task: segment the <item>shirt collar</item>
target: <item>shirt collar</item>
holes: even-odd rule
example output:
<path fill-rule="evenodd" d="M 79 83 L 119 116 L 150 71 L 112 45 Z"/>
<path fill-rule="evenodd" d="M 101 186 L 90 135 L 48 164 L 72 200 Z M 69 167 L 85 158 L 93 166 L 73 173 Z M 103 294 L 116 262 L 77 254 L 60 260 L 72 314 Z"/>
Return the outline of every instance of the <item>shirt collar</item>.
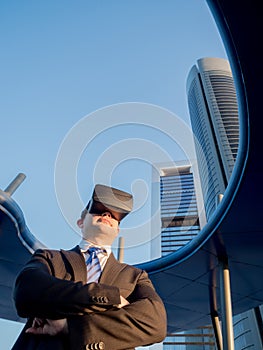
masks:
<path fill-rule="evenodd" d="M 95 245 L 87 240 L 83 238 L 82 238 L 81 242 L 80 240 L 79 246 L 81 250 L 82 253 L 86 252 L 89 248 L 93 246 L 101 248 L 106 250 L 107 252 L 108 257 L 111 253 L 111 246 L 106 245 L 102 246 L 99 246 Z"/>

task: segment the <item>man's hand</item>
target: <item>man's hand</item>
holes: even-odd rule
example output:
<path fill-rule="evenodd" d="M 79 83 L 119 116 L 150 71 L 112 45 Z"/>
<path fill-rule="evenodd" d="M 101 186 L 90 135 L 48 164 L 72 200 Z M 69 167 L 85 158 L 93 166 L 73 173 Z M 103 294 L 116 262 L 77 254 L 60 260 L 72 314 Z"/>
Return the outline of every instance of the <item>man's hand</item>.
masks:
<path fill-rule="evenodd" d="M 67 319 L 61 319 L 55 320 L 47 319 L 35 318 L 33 321 L 32 326 L 26 330 L 26 334 L 27 333 L 38 335 L 47 335 L 54 336 L 58 334 L 67 334 L 68 332 L 68 328 Z"/>

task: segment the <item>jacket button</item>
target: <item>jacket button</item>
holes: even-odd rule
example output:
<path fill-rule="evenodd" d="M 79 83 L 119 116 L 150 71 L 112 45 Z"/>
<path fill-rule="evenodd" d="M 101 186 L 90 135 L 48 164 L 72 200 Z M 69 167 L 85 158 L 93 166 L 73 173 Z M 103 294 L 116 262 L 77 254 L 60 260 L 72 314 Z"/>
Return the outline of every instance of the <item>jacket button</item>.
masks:
<path fill-rule="evenodd" d="M 86 350 L 103 350 L 105 349 L 105 345 L 104 342 L 98 342 L 100 343 L 95 343 L 87 344 L 86 346 Z"/>

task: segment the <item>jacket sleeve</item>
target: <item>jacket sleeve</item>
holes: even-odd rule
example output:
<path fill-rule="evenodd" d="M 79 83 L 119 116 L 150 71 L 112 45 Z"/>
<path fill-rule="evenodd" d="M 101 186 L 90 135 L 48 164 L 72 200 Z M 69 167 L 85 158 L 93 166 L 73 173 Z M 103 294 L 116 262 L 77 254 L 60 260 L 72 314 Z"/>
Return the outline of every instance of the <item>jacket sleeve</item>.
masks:
<path fill-rule="evenodd" d="M 112 308 L 104 312 L 94 313 L 78 317 L 73 317 L 68 319 L 69 331 L 69 335 L 71 346 L 75 346 L 76 349 L 83 348 L 88 344 L 105 343 L 105 349 L 112 349 L 116 350 L 129 349 L 139 346 L 147 345 L 160 342 L 166 337 L 166 314 L 164 306 L 160 298 L 156 292 L 146 272 L 142 271 L 133 292 L 128 298 L 130 304 L 122 308 Z"/>
<path fill-rule="evenodd" d="M 114 286 L 110 286 L 96 283 L 85 284 L 82 282 L 75 282 L 58 278 L 53 276 L 53 270 L 52 251 L 44 250 L 37 250 L 29 262 L 17 277 L 14 290 L 14 299 L 17 310 L 19 316 L 27 318 L 34 317 L 56 319 L 93 312 L 97 310 L 104 311 L 120 303 L 120 293 L 118 288 Z"/>

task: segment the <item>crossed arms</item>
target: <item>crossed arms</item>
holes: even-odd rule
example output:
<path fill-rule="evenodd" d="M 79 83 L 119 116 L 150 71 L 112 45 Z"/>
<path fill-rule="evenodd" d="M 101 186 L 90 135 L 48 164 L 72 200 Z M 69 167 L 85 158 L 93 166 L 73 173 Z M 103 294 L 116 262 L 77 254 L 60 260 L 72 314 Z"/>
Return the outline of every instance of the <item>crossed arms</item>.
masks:
<path fill-rule="evenodd" d="M 76 282 L 54 277 L 52 269 L 53 263 L 48 251 L 41 251 L 34 256 L 17 278 L 14 296 L 18 314 L 22 317 L 31 317 L 33 323 L 27 331 L 37 334 L 43 331 L 52 336 L 61 333 L 66 333 L 72 348 L 77 349 L 88 343 L 103 341 L 110 350 L 126 349 L 162 341 L 166 334 L 166 316 L 163 304 L 153 287 L 145 272 L 128 266 L 120 273 L 114 285 L 99 283 L 84 284 L 83 282 Z"/>

